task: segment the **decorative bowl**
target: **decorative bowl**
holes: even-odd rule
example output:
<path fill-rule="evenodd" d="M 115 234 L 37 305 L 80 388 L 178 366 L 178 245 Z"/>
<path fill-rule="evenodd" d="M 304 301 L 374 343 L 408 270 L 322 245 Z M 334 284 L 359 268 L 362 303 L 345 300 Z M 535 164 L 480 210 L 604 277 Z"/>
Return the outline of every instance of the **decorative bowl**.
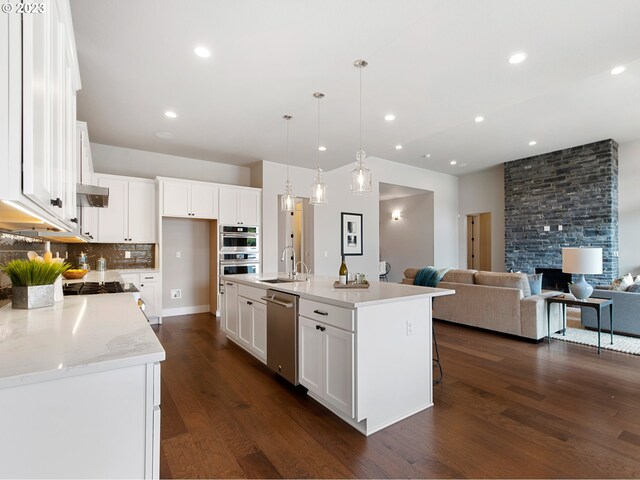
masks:
<path fill-rule="evenodd" d="M 83 278 L 88 272 L 88 270 L 82 269 L 70 269 L 63 273 L 64 278 L 70 280 Z"/>

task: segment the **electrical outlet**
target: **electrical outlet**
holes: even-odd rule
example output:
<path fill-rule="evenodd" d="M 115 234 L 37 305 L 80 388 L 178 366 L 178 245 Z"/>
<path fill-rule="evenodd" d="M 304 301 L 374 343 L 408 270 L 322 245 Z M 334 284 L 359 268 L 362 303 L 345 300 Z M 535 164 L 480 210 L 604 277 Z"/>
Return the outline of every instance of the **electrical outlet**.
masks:
<path fill-rule="evenodd" d="M 543 228 L 544 232 L 550 232 L 550 226 L 544 226 Z"/>
<path fill-rule="evenodd" d="M 413 325 L 411 320 L 407 320 L 406 323 L 407 336 L 411 336 L 413 333 Z"/>
<path fill-rule="evenodd" d="M 563 226 L 562 225 L 558 225 L 558 231 L 562 231 L 563 230 Z"/>
<path fill-rule="evenodd" d="M 181 289 L 172 289 L 170 293 L 171 293 L 171 299 L 180 299 L 181 297 Z"/>
<path fill-rule="evenodd" d="M 176 251 L 176 258 L 181 258 L 181 253 L 180 251 Z"/>
<path fill-rule="evenodd" d="M 131 252 L 129 251 L 125 251 L 124 254 L 124 258 L 126 259 L 130 259 L 131 257 Z"/>

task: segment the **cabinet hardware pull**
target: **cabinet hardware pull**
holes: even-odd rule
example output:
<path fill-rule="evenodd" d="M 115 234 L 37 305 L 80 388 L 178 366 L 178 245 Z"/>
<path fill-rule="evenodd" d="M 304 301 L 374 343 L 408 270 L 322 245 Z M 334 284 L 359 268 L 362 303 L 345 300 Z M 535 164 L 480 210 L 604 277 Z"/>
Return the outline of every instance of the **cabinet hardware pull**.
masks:
<path fill-rule="evenodd" d="M 321 326 L 320 325 L 316 325 L 316 330 L 320 330 L 321 328 Z"/>
<path fill-rule="evenodd" d="M 62 200 L 59 198 L 55 198 L 57 199 L 51 199 L 51 205 L 56 206 L 62 208 Z"/>
<path fill-rule="evenodd" d="M 321 327 L 320 329 L 323 333 L 326 329 L 326 327 Z"/>
<path fill-rule="evenodd" d="M 234 284 L 232 283 L 227 283 L 228 286 L 232 286 Z"/>
<path fill-rule="evenodd" d="M 328 312 L 326 312 L 319 310 L 314 310 L 314 313 L 325 316 L 328 316 Z"/>
<path fill-rule="evenodd" d="M 253 303 L 254 302 L 248 301 L 247 300 L 247 305 L 252 305 Z"/>
<path fill-rule="evenodd" d="M 76 217 L 69 220 L 74 223 L 78 223 L 78 218 Z"/>
<path fill-rule="evenodd" d="M 145 279 L 150 280 L 148 279 L 153 279 L 153 277 L 145 277 Z"/>

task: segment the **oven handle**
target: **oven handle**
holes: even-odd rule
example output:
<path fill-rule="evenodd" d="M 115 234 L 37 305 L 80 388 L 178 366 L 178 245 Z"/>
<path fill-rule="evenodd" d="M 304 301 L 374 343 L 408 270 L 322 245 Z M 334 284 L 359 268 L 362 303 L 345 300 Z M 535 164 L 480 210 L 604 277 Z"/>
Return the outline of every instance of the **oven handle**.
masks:
<path fill-rule="evenodd" d="M 247 233 L 222 233 L 220 234 L 221 238 L 256 238 L 256 240 L 259 236 L 259 234 Z"/>
<path fill-rule="evenodd" d="M 274 298 L 274 296 L 268 297 L 270 296 L 265 296 L 261 297 L 261 299 L 267 301 L 265 302 L 273 303 L 280 306 L 287 308 L 291 308 L 295 305 L 294 304 L 293 302 L 283 302 Z"/>
<path fill-rule="evenodd" d="M 259 261 L 253 260 L 223 260 L 219 263 L 224 266 L 234 266 L 259 265 Z"/>

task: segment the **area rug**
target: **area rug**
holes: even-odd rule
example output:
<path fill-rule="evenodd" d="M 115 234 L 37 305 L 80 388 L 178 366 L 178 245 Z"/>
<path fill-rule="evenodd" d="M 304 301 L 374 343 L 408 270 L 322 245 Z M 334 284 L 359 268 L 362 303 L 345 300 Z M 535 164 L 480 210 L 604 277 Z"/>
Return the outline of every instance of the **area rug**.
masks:
<path fill-rule="evenodd" d="M 602 332 L 601 335 L 601 348 L 635 355 L 640 355 L 640 338 L 631 337 L 614 334 L 613 346 L 610 343 L 610 334 Z M 561 333 L 552 334 L 553 339 L 592 346 L 597 348 L 597 332 L 580 328 L 575 328 L 567 327 L 566 336 Z"/>

